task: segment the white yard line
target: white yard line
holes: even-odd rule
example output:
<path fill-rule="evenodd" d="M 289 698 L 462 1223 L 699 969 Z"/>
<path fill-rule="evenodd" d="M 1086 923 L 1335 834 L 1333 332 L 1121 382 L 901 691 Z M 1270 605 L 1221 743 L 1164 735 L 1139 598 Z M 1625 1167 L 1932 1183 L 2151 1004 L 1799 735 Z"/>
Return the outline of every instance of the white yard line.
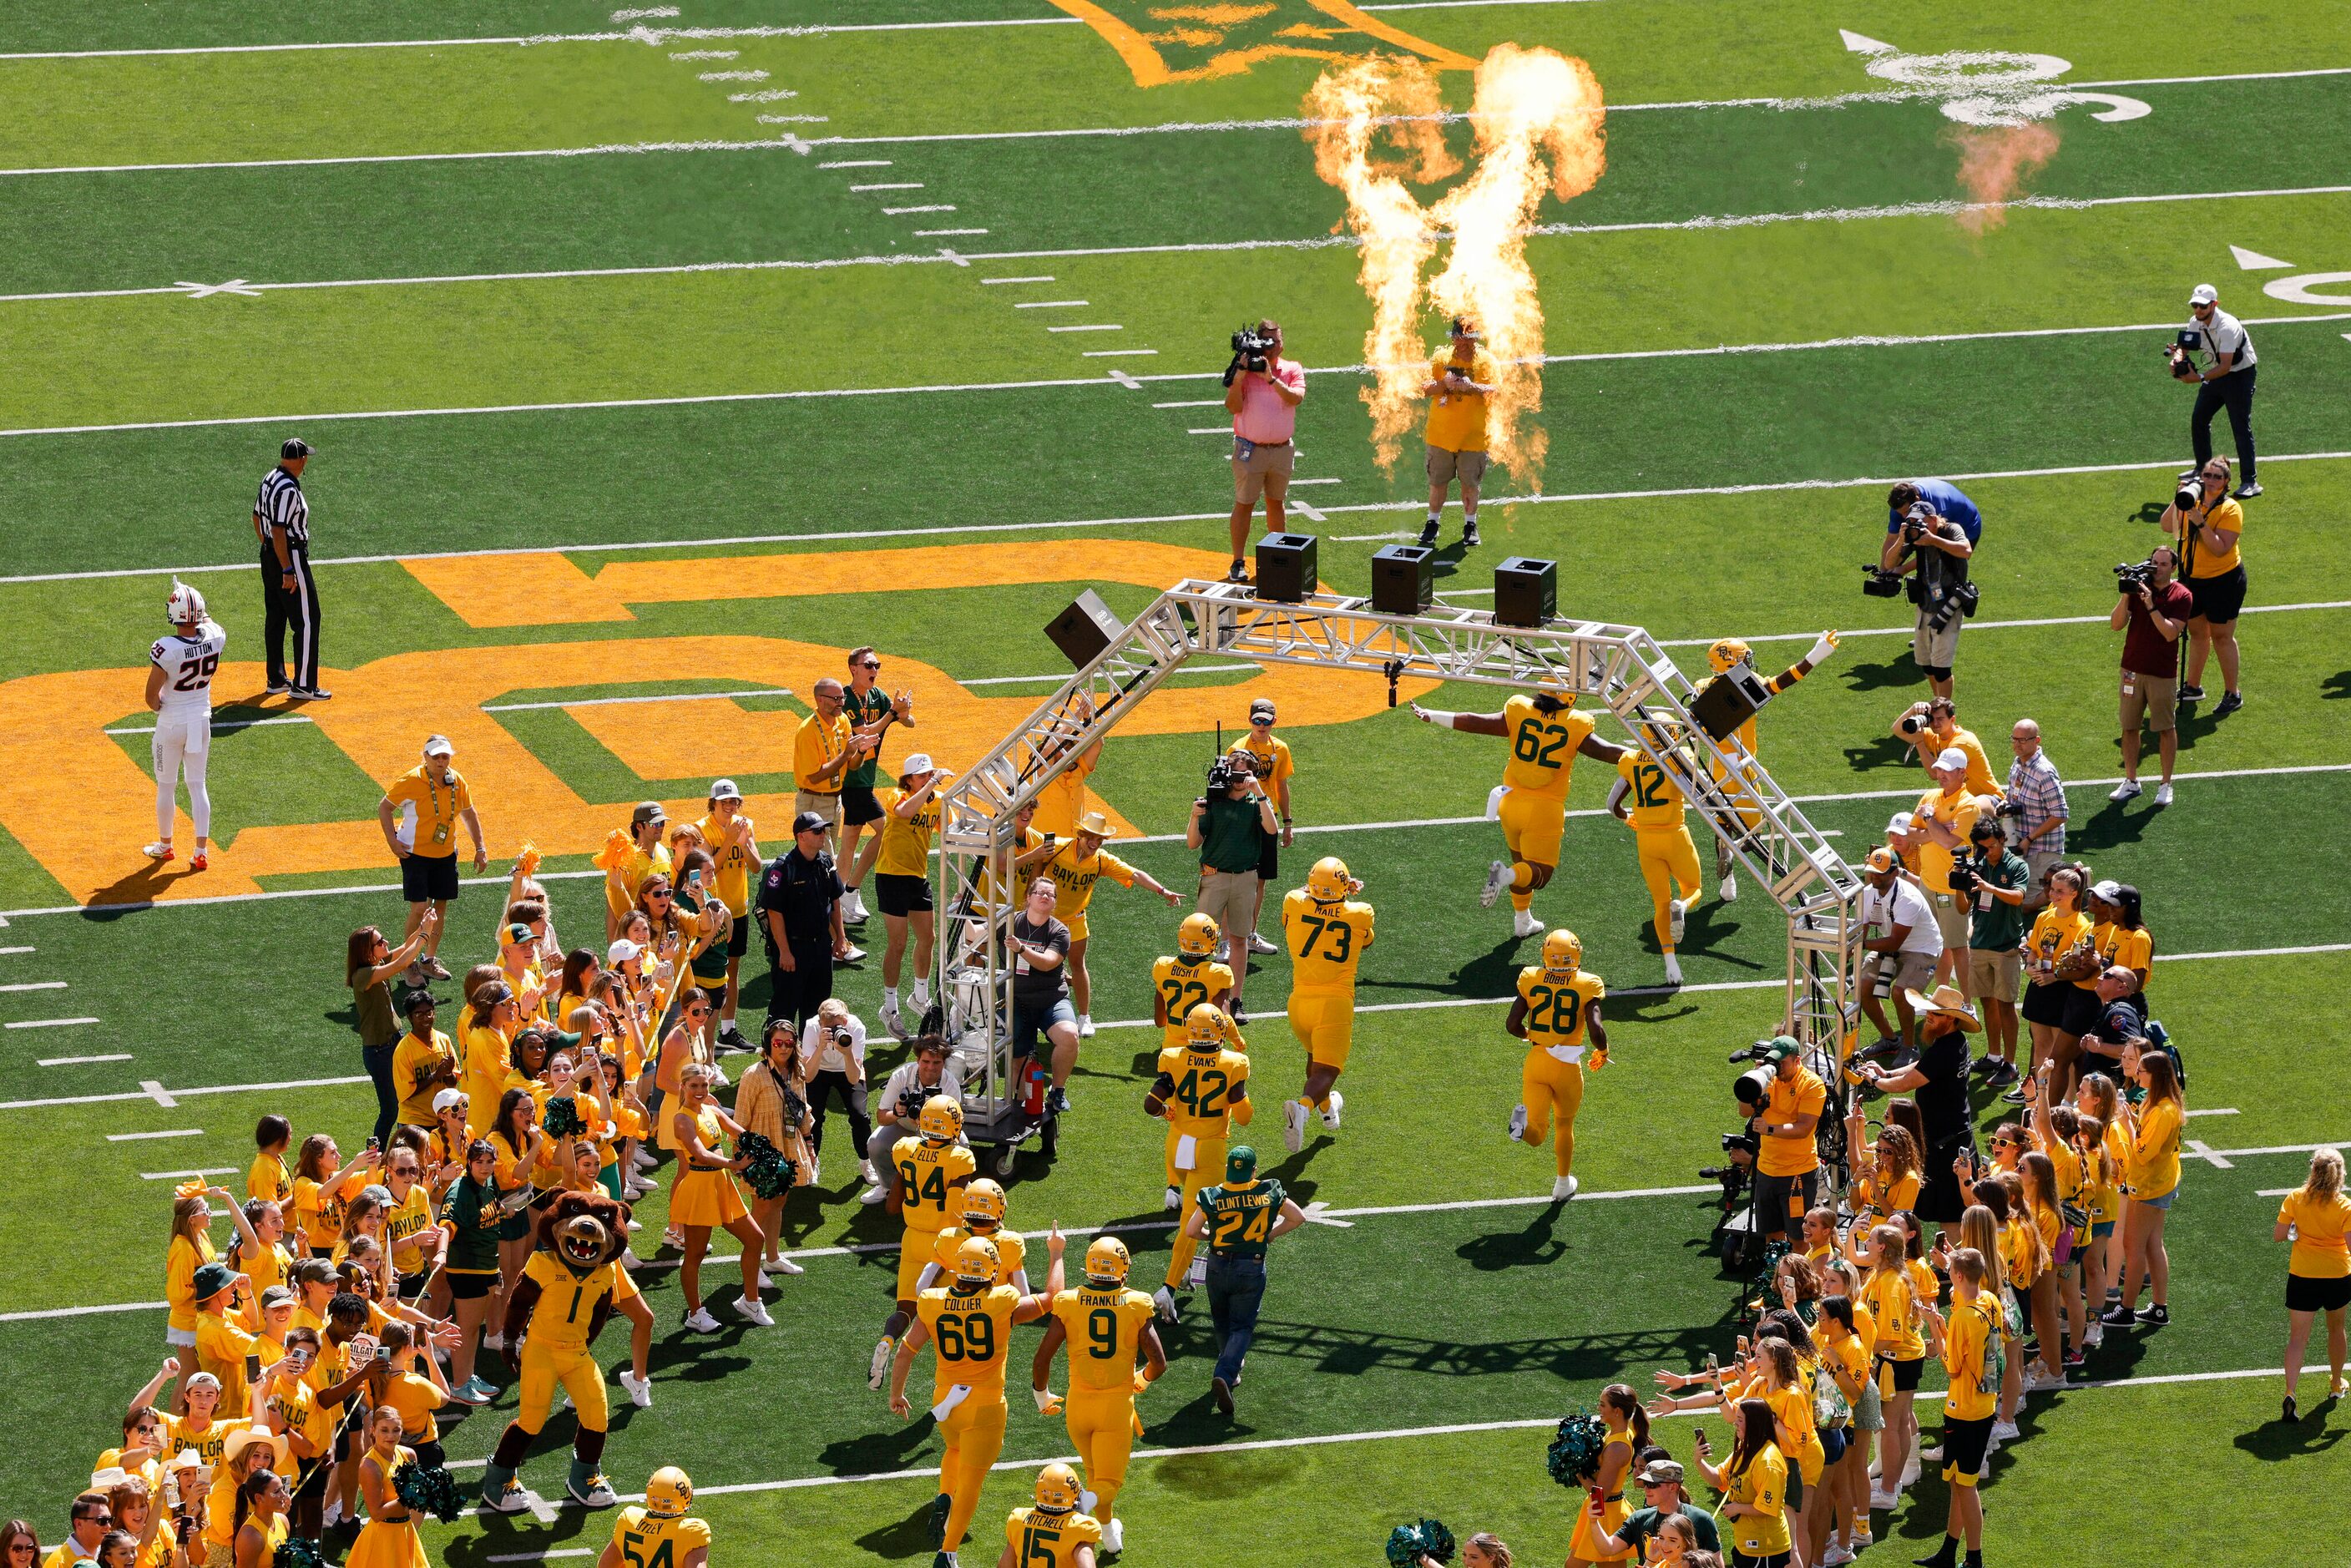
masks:
<path fill-rule="evenodd" d="M 114 1143 L 150 1141 L 204 1135 L 204 1130 L 199 1128 L 123 1133 L 106 1134 L 106 1142 Z"/>
<path fill-rule="evenodd" d="M 132 1053 L 124 1052 L 40 1059 L 37 1060 L 37 1065 L 44 1068 L 130 1061 L 133 1059 Z"/>
<path fill-rule="evenodd" d="M 98 1023 L 99 1019 L 95 1017 L 71 1017 L 55 1019 L 16 1021 L 6 1023 L 4 1028 L 13 1030 L 80 1026 Z"/>
<path fill-rule="evenodd" d="M 37 949 L 29 946 L 8 946 L 0 947 L 0 956 L 26 955 L 34 953 Z"/>
<path fill-rule="evenodd" d="M 68 983 L 61 980 L 0 985 L 0 993 L 15 993 L 62 989 L 67 988 Z"/>
<path fill-rule="evenodd" d="M 236 1166 L 224 1167 L 197 1167 L 155 1172 L 141 1172 L 141 1178 L 151 1181 L 208 1177 L 214 1176 L 235 1174 Z"/>
<path fill-rule="evenodd" d="M 1026 276 L 981 278 L 977 280 L 983 286 L 1047 283 L 1057 281 L 1052 276 Z"/>
<path fill-rule="evenodd" d="M 792 688 L 751 688 L 722 692 L 621 696 L 482 705 L 481 712 L 522 712 L 667 702 L 715 701 L 756 696 L 790 696 Z M 308 725 L 317 722 L 306 716 L 295 715 L 256 719 L 219 721 L 214 727 L 215 733 L 274 725 Z M 154 724 L 107 729 L 104 733 L 120 737 L 154 734 Z"/>
<path fill-rule="evenodd" d="M 1090 305 L 1090 301 L 1082 299 L 1039 301 L 1022 301 L 1015 303 L 1014 308 L 1020 309 L 1081 308 Z M 980 280 L 986 282 L 998 280 Z"/>

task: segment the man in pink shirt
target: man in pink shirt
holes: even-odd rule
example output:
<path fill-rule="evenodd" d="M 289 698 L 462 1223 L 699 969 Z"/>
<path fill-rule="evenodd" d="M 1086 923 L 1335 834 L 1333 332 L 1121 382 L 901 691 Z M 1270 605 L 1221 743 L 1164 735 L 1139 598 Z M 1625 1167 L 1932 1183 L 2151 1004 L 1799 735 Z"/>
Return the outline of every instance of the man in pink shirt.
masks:
<path fill-rule="evenodd" d="M 1295 465 L 1293 437 L 1297 409 L 1306 392 L 1305 373 L 1301 363 L 1282 358 L 1282 333 L 1277 321 L 1260 320 L 1257 335 L 1270 341 L 1269 350 L 1259 356 L 1237 356 L 1227 387 L 1224 404 L 1232 415 L 1235 439 L 1232 461 L 1237 497 L 1230 519 L 1231 581 L 1248 581 L 1244 553 L 1254 507 L 1260 494 L 1265 498 L 1268 532 L 1283 531 L 1285 492 Z"/>

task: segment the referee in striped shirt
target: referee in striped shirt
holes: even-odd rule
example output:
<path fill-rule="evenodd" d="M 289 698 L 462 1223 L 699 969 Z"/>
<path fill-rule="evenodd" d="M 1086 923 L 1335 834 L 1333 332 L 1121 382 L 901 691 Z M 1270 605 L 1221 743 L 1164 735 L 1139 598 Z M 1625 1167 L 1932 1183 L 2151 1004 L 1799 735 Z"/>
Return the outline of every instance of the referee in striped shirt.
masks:
<path fill-rule="evenodd" d="M 308 502 L 298 479 L 313 449 L 300 438 L 289 438 L 282 444 L 280 460 L 261 480 L 252 520 L 259 545 L 265 603 L 265 646 L 268 693 L 306 700 L 323 700 L 332 695 L 319 685 L 319 605 L 308 555 Z M 290 681 L 284 649 L 289 629 L 294 640 L 294 661 Z"/>

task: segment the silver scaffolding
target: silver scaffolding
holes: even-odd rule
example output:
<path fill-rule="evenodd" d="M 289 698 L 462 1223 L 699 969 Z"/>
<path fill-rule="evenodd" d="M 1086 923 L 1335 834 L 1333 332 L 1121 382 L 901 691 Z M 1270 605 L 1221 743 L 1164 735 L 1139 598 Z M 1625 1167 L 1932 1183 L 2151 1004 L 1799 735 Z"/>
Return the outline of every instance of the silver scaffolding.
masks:
<path fill-rule="evenodd" d="M 1011 1059 L 1007 929 L 1021 903 L 1019 888 L 1007 893 L 1013 818 L 1086 749 L 1105 737 L 1174 670 L 1196 654 L 1369 673 L 1395 681 L 1418 677 L 1603 700 L 1625 727 L 1633 745 L 1665 769 L 1747 873 L 1778 903 L 1788 918 L 1785 1029 L 1805 1043 L 1817 1071 L 1839 1061 L 1855 1019 L 1861 879 L 1735 737 L 1717 743 L 1691 716 L 1696 689 L 1642 628 L 1562 619 L 1534 629 L 1497 624 L 1490 612 L 1437 605 L 1416 616 L 1380 613 L 1364 599 L 1318 593 L 1297 604 L 1260 601 L 1248 584 L 1191 579 L 1166 591 L 974 766 L 939 790 L 939 908 L 954 913 L 937 956 L 946 1038 L 963 1061 L 967 1121 L 974 1139 L 1011 1145 L 1035 1126 L 1020 1109 Z"/>

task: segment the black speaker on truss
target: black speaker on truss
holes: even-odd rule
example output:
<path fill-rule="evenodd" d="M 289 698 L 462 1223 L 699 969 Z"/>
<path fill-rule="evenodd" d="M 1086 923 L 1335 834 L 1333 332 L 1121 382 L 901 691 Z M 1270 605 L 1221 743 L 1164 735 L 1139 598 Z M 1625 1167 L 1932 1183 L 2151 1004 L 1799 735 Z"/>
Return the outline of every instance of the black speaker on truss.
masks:
<path fill-rule="evenodd" d="M 1392 615 L 1416 615 L 1427 611 L 1433 601 L 1433 549 L 1416 545 L 1397 544 L 1381 548 L 1372 557 L 1372 601 L 1374 611 Z"/>
<path fill-rule="evenodd" d="M 1512 557 L 1500 561 L 1495 570 L 1494 622 L 1498 625 L 1539 629 L 1556 616 L 1557 563 L 1553 560 Z"/>
<path fill-rule="evenodd" d="M 1728 738 L 1771 698 L 1770 687 L 1750 666 L 1740 664 L 1729 673 L 1711 681 L 1698 692 L 1690 706 L 1690 713 L 1708 736 L 1719 741 Z"/>
<path fill-rule="evenodd" d="M 1313 593 L 1319 581 L 1316 536 L 1285 533 L 1268 534 L 1259 540 L 1255 551 L 1257 597 L 1263 601 L 1297 604 Z"/>
<path fill-rule="evenodd" d="M 1102 600 L 1092 590 L 1085 590 L 1044 629 L 1048 637 L 1077 668 L 1082 668 L 1100 656 L 1124 628 Z"/>

